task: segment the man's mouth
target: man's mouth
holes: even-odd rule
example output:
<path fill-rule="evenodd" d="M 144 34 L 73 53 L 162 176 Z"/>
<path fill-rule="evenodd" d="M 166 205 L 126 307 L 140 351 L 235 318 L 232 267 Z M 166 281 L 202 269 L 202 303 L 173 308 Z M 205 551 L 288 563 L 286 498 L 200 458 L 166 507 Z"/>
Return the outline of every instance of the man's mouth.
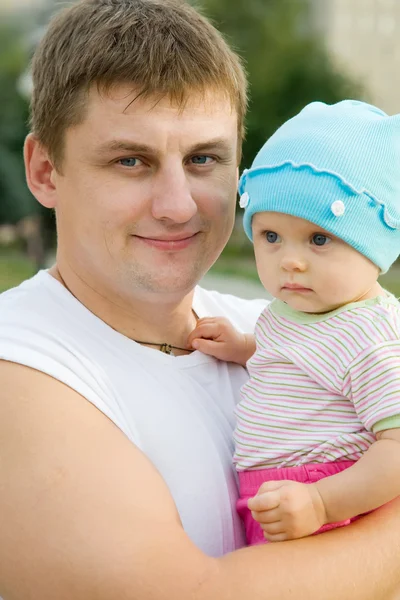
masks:
<path fill-rule="evenodd" d="M 191 245 L 198 236 L 200 232 L 183 232 L 185 233 L 170 235 L 162 235 L 158 236 L 154 235 L 143 236 L 139 235 L 134 235 L 135 238 L 149 246 L 160 250 L 169 251 L 178 251 L 186 248 Z"/>

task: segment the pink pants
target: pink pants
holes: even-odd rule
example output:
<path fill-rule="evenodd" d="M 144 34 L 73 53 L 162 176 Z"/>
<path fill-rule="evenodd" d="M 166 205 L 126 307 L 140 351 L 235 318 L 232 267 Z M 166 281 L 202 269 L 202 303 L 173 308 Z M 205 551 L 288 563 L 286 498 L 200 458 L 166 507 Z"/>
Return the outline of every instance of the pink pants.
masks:
<path fill-rule="evenodd" d="M 245 526 L 246 536 L 248 545 L 254 545 L 266 542 L 261 527 L 252 517 L 251 512 L 247 506 L 248 500 L 256 494 L 261 484 L 267 481 L 287 480 L 296 481 L 304 483 L 314 483 L 324 478 L 340 472 L 348 468 L 355 463 L 351 461 L 338 461 L 340 462 L 327 463 L 309 464 L 296 467 L 280 468 L 276 468 L 239 472 L 240 496 L 237 502 L 237 510 L 243 521 Z M 358 517 L 346 521 L 324 525 L 317 533 L 321 533 L 328 530 L 347 525 Z"/>

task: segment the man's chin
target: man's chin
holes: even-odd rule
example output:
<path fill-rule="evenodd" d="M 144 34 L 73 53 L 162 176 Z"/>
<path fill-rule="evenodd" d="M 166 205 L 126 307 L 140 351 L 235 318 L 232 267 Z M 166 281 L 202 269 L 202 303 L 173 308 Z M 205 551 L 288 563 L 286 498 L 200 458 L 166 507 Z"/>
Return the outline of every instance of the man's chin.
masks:
<path fill-rule="evenodd" d="M 136 279 L 136 289 L 140 289 L 145 294 L 162 294 L 172 296 L 184 296 L 193 291 L 205 272 L 205 269 L 196 269 L 189 272 L 180 272 L 175 270 L 171 272 L 167 273 L 161 271 L 144 274 Z"/>

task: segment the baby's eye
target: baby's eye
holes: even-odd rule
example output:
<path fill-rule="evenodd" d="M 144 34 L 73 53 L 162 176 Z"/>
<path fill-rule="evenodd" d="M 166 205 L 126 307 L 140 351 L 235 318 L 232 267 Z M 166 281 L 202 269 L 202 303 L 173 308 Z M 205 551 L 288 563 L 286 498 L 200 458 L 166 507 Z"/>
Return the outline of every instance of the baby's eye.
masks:
<path fill-rule="evenodd" d="M 317 246 L 323 246 L 331 242 L 331 238 L 323 234 L 314 234 L 312 237 L 312 244 L 313 244 Z"/>
<path fill-rule="evenodd" d="M 268 242 L 269 243 L 273 244 L 277 242 L 280 242 L 281 240 L 280 236 L 275 232 L 269 231 L 268 230 L 265 234 L 266 238 Z"/>
<path fill-rule="evenodd" d="M 142 163 L 142 161 L 140 161 L 140 159 L 133 157 L 127 157 L 129 158 L 124 158 L 119 160 L 118 163 L 122 165 L 124 167 L 135 167 Z"/>

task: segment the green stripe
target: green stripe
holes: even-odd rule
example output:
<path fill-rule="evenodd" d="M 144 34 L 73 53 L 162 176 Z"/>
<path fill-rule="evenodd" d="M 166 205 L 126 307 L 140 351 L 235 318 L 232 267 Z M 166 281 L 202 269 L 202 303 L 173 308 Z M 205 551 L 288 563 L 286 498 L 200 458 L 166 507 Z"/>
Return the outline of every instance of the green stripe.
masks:
<path fill-rule="evenodd" d="M 327 378 L 326 374 L 321 371 L 320 370 L 316 365 L 311 366 L 311 364 L 306 358 L 298 356 L 299 353 L 294 349 L 292 349 L 297 358 L 302 358 L 302 361 L 310 368 L 311 372 L 316 371 L 325 381 Z"/>
<path fill-rule="evenodd" d="M 360 348 L 361 351 L 362 349 L 362 347 L 360 345 L 360 344 L 348 330 L 344 328 L 345 333 L 352 339 L 358 348 Z M 347 320 L 346 320 L 341 317 L 337 316 L 337 320 L 347 324 L 351 321 Z"/>
<path fill-rule="evenodd" d="M 391 384 L 399 380 L 400 371 L 398 376 L 392 377 L 388 380 L 380 381 L 385 374 L 380 373 L 367 381 L 361 382 L 357 387 L 355 386 L 351 388 L 352 397 L 353 396 L 357 398 L 358 396 L 365 397 L 378 392 L 382 387 L 386 387 Z M 354 381 L 358 383 L 356 379 Z"/>
<path fill-rule="evenodd" d="M 379 350 L 388 348 L 390 350 L 394 349 L 399 351 L 400 347 L 400 341 L 393 342 L 391 341 L 386 343 L 377 345 L 371 348 L 367 348 L 371 351 L 367 354 L 365 353 L 366 349 L 359 354 L 352 362 L 349 366 L 348 370 L 354 369 L 363 362 L 367 360 L 371 356 L 373 356 L 377 354 Z M 383 358 L 387 361 L 387 356 Z"/>
<path fill-rule="evenodd" d="M 321 335 L 317 328 L 313 328 L 312 332 L 314 335 L 307 336 L 302 330 L 302 337 L 303 337 L 313 343 L 315 343 L 315 332 Z M 317 344 L 324 347 L 327 353 L 333 354 L 331 349 L 319 339 Z M 284 327 L 288 330 L 298 335 L 298 331 L 297 329 L 285 324 Z M 323 358 L 323 356 L 319 353 L 318 355 L 321 360 L 331 368 L 332 368 L 331 363 Z M 339 363 L 344 367 L 344 366 L 341 362 L 339 357 L 334 353 L 335 358 L 339 359 Z M 293 341 L 290 337 L 289 339 L 293 344 Z M 297 343 L 297 346 L 300 346 L 300 343 Z M 281 335 L 278 332 L 277 335 Z"/>

